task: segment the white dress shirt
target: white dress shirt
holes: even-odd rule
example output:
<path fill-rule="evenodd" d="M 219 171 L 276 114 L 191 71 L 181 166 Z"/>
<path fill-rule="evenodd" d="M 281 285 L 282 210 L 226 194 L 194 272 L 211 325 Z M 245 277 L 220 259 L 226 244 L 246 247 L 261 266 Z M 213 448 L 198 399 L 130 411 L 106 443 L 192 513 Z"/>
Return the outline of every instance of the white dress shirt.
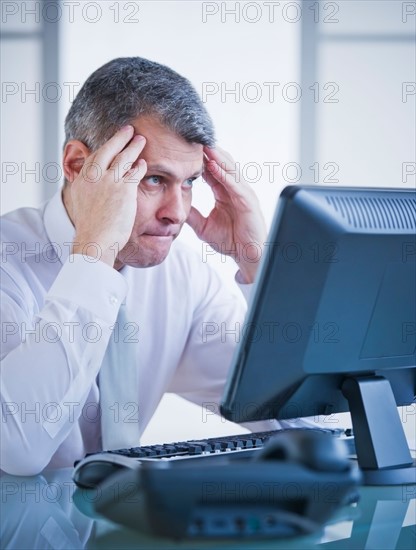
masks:
<path fill-rule="evenodd" d="M 1 427 L 1 468 L 10 474 L 33 475 L 48 467 L 70 466 L 88 452 L 100 450 L 99 393 L 97 377 L 109 339 L 116 333 L 112 329 L 121 303 L 125 300 L 128 315 L 132 323 L 124 334 L 135 342 L 140 380 L 137 397 L 141 431 L 145 428 L 165 392 L 174 392 L 196 403 L 212 407 L 219 403 L 237 336 L 220 329 L 234 330 L 244 320 L 245 301 L 225 288 L 216 272 L 195 252 L 176 240 L 166 260 L 157 266 L 145 269 L 123 268 L 119 273 L 104 263 L 87 256 L 70 254 L 74 231 L 59 192 L 40 209 L 22 208 L 2 217 L 2 273 L 1 308 L 2 318 L 1 385 L 2 416 Z"/>

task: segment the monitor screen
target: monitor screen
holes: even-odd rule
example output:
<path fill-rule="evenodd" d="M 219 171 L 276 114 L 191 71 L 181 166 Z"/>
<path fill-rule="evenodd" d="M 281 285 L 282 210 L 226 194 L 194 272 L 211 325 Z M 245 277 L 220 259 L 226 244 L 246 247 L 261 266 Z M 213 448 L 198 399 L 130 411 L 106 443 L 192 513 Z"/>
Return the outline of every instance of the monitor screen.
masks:
<path fill-rule="evenodd" d="M 404 189 L 347 188 L 312 186 L 291 186 L 284 189 L 279 200 L 246 319 L 241 331 L 242 337 L 234 357 L 221 408 L 224 417 L 237 422 L 274 418 L 278 419 L 325 415 L 346 411 L 351 412 L 359 462 L 362 468 L 368 470 L 402 469 L 402 483 L 411 460 L 397 411 L 397 405 L 413 404 L 415 397 L 416 375 L 415 367 L 416 329 L 416 192 Z M 393 441 L 405 448 L 402 452 L 390 449 L 393 442 L 378 441 L 387 436 L 387 427 L 402 433 Z"/>

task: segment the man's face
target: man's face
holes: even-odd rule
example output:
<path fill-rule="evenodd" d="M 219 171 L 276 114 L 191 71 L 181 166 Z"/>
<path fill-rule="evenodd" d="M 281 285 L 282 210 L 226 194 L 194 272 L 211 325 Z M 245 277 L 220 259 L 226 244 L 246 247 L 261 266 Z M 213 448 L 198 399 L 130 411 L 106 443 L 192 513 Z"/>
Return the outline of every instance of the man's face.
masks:
<path fill-rule="evenodd" d="M 132 232 L 127 245 L 119 252 L 114 268 L 119 269 L 124 265 L 135 267 L 150 267 L 161 263 L 166 257 L 173 241 L 179 233 L 190 212 L 192 195 L 192 181 L 202 174 L 203 162 L 203 145 L 187 142 L 151 117 L 141 117 L 133 123 L 135 132 L 146 137 L 146 145 L 140 156 L 147 162 L 147 173 L 138 186 L 137 199 L 137 212 Z"/>

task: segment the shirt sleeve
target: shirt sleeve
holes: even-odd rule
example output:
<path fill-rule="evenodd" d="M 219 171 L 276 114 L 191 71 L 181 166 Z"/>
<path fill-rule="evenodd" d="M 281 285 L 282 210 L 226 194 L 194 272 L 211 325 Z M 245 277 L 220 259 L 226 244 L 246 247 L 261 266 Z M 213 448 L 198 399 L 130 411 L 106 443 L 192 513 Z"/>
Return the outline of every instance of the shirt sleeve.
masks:
<path fill-rule="evenodd" d="M 240 290 L 244 297 L 247 304 L 248 304 L 252 295 L 252 294 L 254 283 L 244 283 L 240 282 L 239 274 L 238 270 L 235 277 L 235 281 Z"/>
<path fill-rule="evenodd" d="M 36 311 L 34 294 L 35 281 L 31 281 L 31 289 L 21 275 L 4 271 L 2 275 L 1 306 L 2 321 L 1 325 L 2 339 L 0 382 L 0 391 L 2 410 L 1 435 L 1 469 L 11 474 L 32 475 L 41 471 L 48 463 L 55 452 L 77 422 L 92 384 L 98 373 L 119 308 L 127 293 L 127 284 L 123 276 L 102 262 L 87 261 L 89 257 L 72 254 L 62 267 L 49 289 L 41 308 Z"/>

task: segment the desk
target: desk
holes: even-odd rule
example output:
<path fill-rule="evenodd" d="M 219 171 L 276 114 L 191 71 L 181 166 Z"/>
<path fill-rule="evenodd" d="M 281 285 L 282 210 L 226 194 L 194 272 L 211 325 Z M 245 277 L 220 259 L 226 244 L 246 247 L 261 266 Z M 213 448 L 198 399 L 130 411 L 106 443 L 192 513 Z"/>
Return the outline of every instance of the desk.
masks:
<path fill-rule="evenodd" d="M 14 550 L 48 548 L 70 549 L 99 548 L 158 549 L 207 549 L 211 548 L 228 550 L 299 549 L 366 549 L 371 550 L 394 549 L 416 549 L 416 486 L 392 487 L 362 487 L 360 491 L 361 497 L 358 504 L 342 509 L 321 531 L 310 536 L 276 540 L 258 540 L 184 541 L 180 542 L 154 537 L 120 527 L 94 514 L 91 503 L 98 495 L 93 491 L 76 491 L 71 479 L 72 468 L 48 472 L 34 477 L 19 477 L 4 475 L 0 477 L 1 491 L 1 548 Z"/>

